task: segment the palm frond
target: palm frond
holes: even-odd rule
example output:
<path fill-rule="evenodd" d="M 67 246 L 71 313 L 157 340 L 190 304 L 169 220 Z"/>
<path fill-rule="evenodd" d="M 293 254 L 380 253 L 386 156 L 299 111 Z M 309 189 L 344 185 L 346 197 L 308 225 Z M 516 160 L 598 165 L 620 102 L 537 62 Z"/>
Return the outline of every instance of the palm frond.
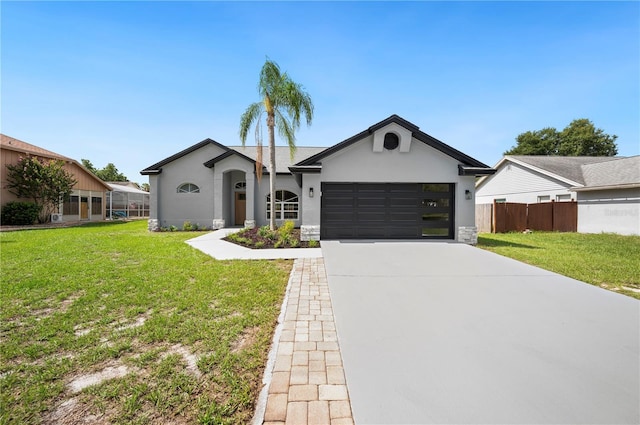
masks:
<path fill-rule="evenodd" d="M 295 137 L 295 130 L 292 125 L 288 118 L 277 109 L 275 112 L 275 120 L 276 126 L 278 133 L 287 143 L 289 148 L 291 160 L 293 160 L 294 155 L 296 150 Z"/>
<path fill-rule="evenodd" d="M 254 122 L 259 126 L 259 118 L 262 112 L 263 108 L 263 102 L 257 102 L 250 105 L 242 115 L 240 122 L 240 137 L 243 147 L 245 144 L 247 135 L 249 130 Z"/>
<path fill-rule="evenodd" d="M 262 178 L 263 172 L 263 152 L 262 145 L 263 147 L 262 138 L 262 126 L 257 122 L 255 131 L 256 149 L 256 165 L 255 163 L 256 171 L 256 176 L 259 184 Z"/>

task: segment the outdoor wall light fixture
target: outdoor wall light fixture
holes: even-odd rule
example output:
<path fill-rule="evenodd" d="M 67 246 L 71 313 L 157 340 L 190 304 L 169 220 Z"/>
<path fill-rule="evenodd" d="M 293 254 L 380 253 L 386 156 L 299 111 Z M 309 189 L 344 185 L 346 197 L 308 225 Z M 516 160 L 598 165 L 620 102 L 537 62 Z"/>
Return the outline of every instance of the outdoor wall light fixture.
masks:
<path fill-rule="evenodd" d="M 312 198 L 313 198 L 314 194 L 314 189 L 315 188 L 311 187 L 309 189 L 309 197 Z"/>
<path fill-rule="evenodd" d="M 472 199 L 472 195 L 470 190 L 465 190 L 465 198 L 466 200 L 470 200 Z"/>

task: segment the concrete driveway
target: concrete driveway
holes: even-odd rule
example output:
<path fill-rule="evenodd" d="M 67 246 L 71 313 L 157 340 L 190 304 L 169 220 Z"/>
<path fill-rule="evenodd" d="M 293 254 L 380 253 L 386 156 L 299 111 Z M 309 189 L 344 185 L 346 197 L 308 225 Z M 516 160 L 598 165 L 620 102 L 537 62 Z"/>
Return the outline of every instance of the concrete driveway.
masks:
<path fill-rule="evenodd" d="M 640 302 L 608 291 L 463 244 L 428 242 L 355 242 L 323 241 L 322 246 L 346 376 L 356 424 L 385 424 L 404 423 L 427 424 L 582 424 L 640 424 Z"/>

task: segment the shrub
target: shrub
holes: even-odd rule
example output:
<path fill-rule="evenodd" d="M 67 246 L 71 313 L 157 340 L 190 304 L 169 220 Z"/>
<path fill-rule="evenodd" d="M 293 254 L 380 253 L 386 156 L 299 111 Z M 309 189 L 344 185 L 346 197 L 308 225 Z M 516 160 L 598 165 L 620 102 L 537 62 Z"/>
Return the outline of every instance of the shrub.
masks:
<path fill-rule="evenodd" d="M 295 238 L 291 237 L 293 236 L 289 234 L 284 234 L 286 235 L 280 235 L 279 239 L 278 237 L 278 242 L 280 242 L 285 246 L 290 244 Z"/>
<path fill-rule="evenodd" d="M 289 244 L 291 248 L 297 248 L 300 244 L 299 240 L 294 238 L 294 239 L 291 240 Z"/>
<path fill-rule="evenodd" d="M 170 232 L 174 232 L 178 230 L 178 229 L 175 225 L 171 225 L 169 229 Z"/>
<path fill-rule="evenodd" d="M 281 238 L 285 238 L 288 236 L 290 236 L 295 226 L 294 222 L 292 221 L 286 221 L 283 225 L 278 228 L 278 232 Z"/>
<path fill-rule="evenodd" d="M 311 240 L 308 242 L 309 246 L 310 247 L 315 248 L 319 246 L 319 241 L 315 240 Z"/>
<path fill-rule="evenodd" d="M 253 241 L 250 239 L 246 237 L 238 237 L 237 240 L 238 243 L 244 244 L 250 246 L 253 244 Z"/>
<path fill-rule="evenodd" d="M 272 231 L 271 230 L 269 226 L 261 226 L 258 230 L 258 235 L 263 238 L 270 239 L 274 239 L 274 232 Z"/>
<path fill-rule="evenodd" d="M 0 220 L 3 225 L 32 225 L 38 218 L 38 216 L 42 208 L 34 202 L 26 202 L 12 201 L 3 206 L 0 215 Z"/>
<path fill-rule="evenodd" d="M 191 231 L 193 230 L 193 226 L 191 222 L 190 221 L 186 221 L 183 223 L 182 230 L 185 231 Z"/>
<path fill-rule="evenodd" d="M 257 241 L 254 246 L 259 249 L 264 247 L 265 246 L 265 242 L 263 241 Z"/>

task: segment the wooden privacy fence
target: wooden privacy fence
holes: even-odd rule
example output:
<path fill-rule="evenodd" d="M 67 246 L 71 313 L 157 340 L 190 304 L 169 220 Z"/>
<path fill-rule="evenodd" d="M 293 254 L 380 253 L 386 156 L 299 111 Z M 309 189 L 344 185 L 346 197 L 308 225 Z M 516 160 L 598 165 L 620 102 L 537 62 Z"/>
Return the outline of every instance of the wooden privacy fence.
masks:
<path fill-rule="evenodd" d="M 551 202 L 531 204 L 511 203 L 497 203 L 480 205 L 476 205 L 476 224 L 479 232 L 486 232 L 501 233 L 513 231 L 522 231 L 526 229 L 544 231 L 577 232 L 577 202 Z"/>

